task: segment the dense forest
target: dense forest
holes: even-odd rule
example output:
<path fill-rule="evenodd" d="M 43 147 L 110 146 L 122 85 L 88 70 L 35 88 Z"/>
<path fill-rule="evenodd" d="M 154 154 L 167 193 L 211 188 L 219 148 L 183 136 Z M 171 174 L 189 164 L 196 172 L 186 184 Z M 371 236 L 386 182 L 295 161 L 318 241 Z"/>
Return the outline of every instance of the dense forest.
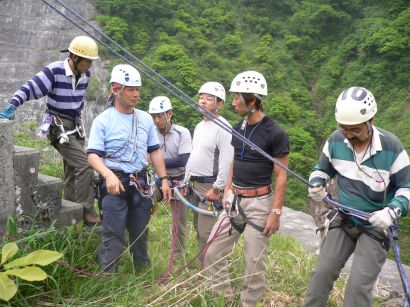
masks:
<path fill-rule="evenodd" d="M 334 118 L 334 106 L 337 96 L 343 89 L 355 85 L 363 86 L 372 91 L 378 103 L 379 110 L 375 120 L 375 124 L 393 132 L 400 137 L 406 148 L 410 151 L 410 121 L 406 119 L 410 111 L 409 83 L 410 67 L 410 0 L 351 0 L 345 1 L 311 0 L 302 1 L 288 0 L 265 1 L 261 0 L 188 0 L 184 1 L 168 0 L 155 1 L 133 0 L 95 0 L 100 14 L 97 19 L 103 31 L 194 99 L 201 84 L 207 81 L 220 81 L 228 90 L 232 79 L 240 71 L 255 70 L 260 72 L 267 78 L 269 95 L 264 102 L 265 111 L 288 131 L 291 143 L 290 168 L 307 178 L 319 155 L 322 146 L 326 138 L 336 126 Z M 294 208 L 303 209 L 306 205 L 307 188 L 292 177 L 289 181 L 286 205 Z M 183 103 L 171 96 L 174 105 L 176 121 L 192 130 L 200 118 L 198 114 Z M 153 82 L 143 78 L 141 109 L 146 109 L 151 98 L 157 95 L 170 95 Z M 239 120 L 230 107 L 232 96 L 228 97 L 222 114 L 233 124 Z M 103 60 L 112 59 L 112 66 L 119 61 L 103 49 Z"/>

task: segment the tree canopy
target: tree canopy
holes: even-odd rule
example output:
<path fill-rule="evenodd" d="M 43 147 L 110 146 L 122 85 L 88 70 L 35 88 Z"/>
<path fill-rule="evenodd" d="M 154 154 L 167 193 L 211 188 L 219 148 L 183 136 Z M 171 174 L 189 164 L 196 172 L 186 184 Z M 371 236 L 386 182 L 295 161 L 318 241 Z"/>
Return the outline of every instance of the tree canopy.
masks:
<path fill-rule="evenodd" d="M 129 0 L 96 0 L 97 7 L 101 15 L 96 19 L 106 33 L 189 95 L 195 99 L 200 85 L 207 81 L 220 81 L 228 90 L 232 79 L 237 73 L 247 70 L 255 70 L 263 74 L 267 80 L 269 94 L 263 104 L 266 112 L 289 132 L 291 145 L 290 167 L 307 178 L 319 155 L 326 138 L 336 126 L 334 118 L 334 104 L 339 93 L 348 87 L 356 85 L 365 87 L 373 93 L 380 107 L 375 119 L 375 124 L 393 132 L 401 139 L 406 148 L 410 148 L 410 121 L 406 119 L 409 112 L 410 31 L 410 0 L 378 1 L 351 0 L 347 1 L 313 0 L 298 1 L 292 0 L 263 1 L 259 0 L 189 0 L 183 1 L 167 0 L 157 1 Z M 177 122 L 192 130 L 200 118 L 198 114 L 154 83 L 144 79 L 141 108 L 146 109 L 151 98 L 158 95 L 168 95 L 173 101 Z M 288 206 L 299 208 L 306 203 L 306 187 L 290 178 L 288 195 L 286 202 Z M 232 98 L 228 95 L 223 114 L 232 124 L 240 120 L 229 107 Z"/>

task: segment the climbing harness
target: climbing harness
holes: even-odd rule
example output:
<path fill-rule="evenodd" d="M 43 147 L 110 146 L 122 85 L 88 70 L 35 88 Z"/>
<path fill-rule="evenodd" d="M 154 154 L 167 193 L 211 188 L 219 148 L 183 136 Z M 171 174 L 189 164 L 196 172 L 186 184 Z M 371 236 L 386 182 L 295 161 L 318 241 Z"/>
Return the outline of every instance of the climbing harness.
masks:
<path fill-rule="evenodd" d="M 243 233 L 247 225 L 248 225 L 260 232 L 264 232 L 264 227 L 259 226 L 246 217 L 245 213 L 240 205 L 242 197 L 239 195 L 235 194 L 231 204 L 227 206 L 226 212 L 229 219 L 230 223 L 229 235 L 231 235 L 233 229 L 237 230 L 239 233 Z"/>
<path fill-rule="evenodd" d="M 131 187 L 133 185 L 143 198 L 151 198 L 153 194 L 149 182 L 149 178 L 147 172 L 141 172 L 146 174 L 144 179 L 143 175 L 139 176 L 136 174 L 131 174 L 129 175 L 130 181 L 129 183 Z"/>
<path fill-rule="evenodd" d="M 69 143 L 69 135 L 77 134 L 81 139 L 85 138 L 85 131 L 82 119 L 79 115 L 74 117 L 58 112 L 54 110 L 48 109 L 40 127 L 40 133 L 45 135 L 48 131 L 51 125 L 54 125 L 60 129 L 60 134 L 56 137 L 55 142 L 58 141 L 59 144 Z M 63 120 L 61 118 L 69 120 L 74 122 L 75 128 L 71 130 L 67 131 L 65 129 Z"/>
<path fill-rule="evenodd" d="M 81 20 L 81 22 L 90 27 L 93 32 L 87 30 L 78 22 L 69 17 L 65 12 L 61 11 L 53 5 L 48 0 L 40 0 L 59 14 L 103 46 L 105 47 L 112 53 L 123 60 L 127 63 L 136 68 L 133 62 L 112 48 L 106 43 L 97 37 L 94 33 L 96 33 L 113 45 L 119 50 L 123 52 L 141 65 L 139 69 L 145 76 L 156 83 L 168 92 L 195 110 L 205 115 L 220 127 L 252 148 L 267 159 L 291 174 L 309 187 L 313 187 L 307 180 L 297 173 L 275 159 L 237 131 L 221 120 L 212 113 L 199 105 L 189 96 L 154 70 L 109 37 L 83 17 L 59 0 L 54 0 L 61 5 L 69 12 Z M 368 220 L 368 214 L 336 202 L 328 196 L 323 200 L 345 214 Z M 408 289 L 407 277 L 400 262 L 398 240 L 394 240 L 396 261 L 402 281 L 403 286 L 408 301 L 410 302 L 410 292 Z M 190 208 L 198 212 L 198 208 L 190 203 L 179 193 L 178 189 L 173 188 L 175 195 L 186 205 Z M 398 225 L 389 227 L 389 234 L 393 238 L 397 238 L 397 229 Z M 209 216 L 213 214 L 205 210 Z"/>
<path fill-rule="evenodd" d="M 75 120 L 76 128 L 68 131 L 66 132 L 64 127 L 63 122 L 60 117 L 60 116 L 53 115 L 52 118 L 52 123 L 57 126 L 60 130 L 61 132 L 57 139 L 59 140 L 59 144 L 62 144 L 69 143 L 69 135 L 73 134 L 78 133 L 78 134 L 80 138 L 84 138 L 85 134 L 83 125 L 82 121 L 80 117 L 77 117 L 73 120 Z"/>

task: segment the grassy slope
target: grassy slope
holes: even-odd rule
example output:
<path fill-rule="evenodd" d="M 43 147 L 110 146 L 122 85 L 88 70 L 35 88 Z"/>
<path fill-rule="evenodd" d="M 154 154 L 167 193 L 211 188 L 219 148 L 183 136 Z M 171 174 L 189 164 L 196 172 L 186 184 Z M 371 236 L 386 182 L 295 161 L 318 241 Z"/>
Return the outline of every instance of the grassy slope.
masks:
<path fill-rule="evenodd" d="M 189 268 L 182 269 L 185 265 L 185 261 L 176 261 L 174 271 L 181 270 L 164 284 L 159 284 L 158 280 L 167 269 L 171 244 L 170 230 L 172 226 L 169 208 L 161 206 L 151 220 L 149 236 L 149 250 L 152 264 L 141 272 L 134 272 L 130 257 L 127 253 L 122 257 L 119 274 L 97 277 L 87 277 L 74 274 L 71 270 L 61 265 L 50 265 L 45 268 L 50 276 L 45 283 L 36 282 L 32 283 L 21 282 L 18 294 L 11 302 L 11 306 L 29 306 L 47 303 L 73 305 L 81 305 L 116 306 L 121 305 L 140 306 L 149 304 L 153 306 L 227 306 L 222 298 L 214 296 L 208 291 L 209 287 L 201 277 L 203 273 L 198 271 L 199 263 L 195 260 Z M 276 235 L 271 238 L 267 260 L 267 291 L 262 305 L 289 306 L 301 306 L 311 270 L 315 261 L 315 256 L 307 252 L 291 237 Z M 25 232 L 19 232 L 14 222 L 10 221 L 8 232 L 16 238 L 21 238 L 17 243 L 25 244 L 31 249 L 38 249 L 42 248 L 61 251 L 65 254 L 64 261 L 72 268 L 82 269 L 97 274 L 100 269 L 94 261 L 101 235 L 78 224 L 58 232 L 52 229 L 44 231 L 33 228 Z M 243 244 L 242 239 L 231 256 L 231 275 L 236 294 L 232 301 L 238 302 L 242 281 L 243 263 L 242 252 Z M 190 221 L 187 262 L 194 258 L 198 251 L 195 236 L 195 232 Z M 344 279 L 342 278 L 332 296 L 333 304 L 340 303 Z"/>

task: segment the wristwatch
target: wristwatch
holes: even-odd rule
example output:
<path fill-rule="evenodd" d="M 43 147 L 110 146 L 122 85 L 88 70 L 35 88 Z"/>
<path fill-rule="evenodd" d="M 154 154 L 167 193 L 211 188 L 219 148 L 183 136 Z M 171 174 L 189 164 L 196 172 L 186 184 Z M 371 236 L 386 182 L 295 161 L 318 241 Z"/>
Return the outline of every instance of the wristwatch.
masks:
<path fill-rule="evenodd" d="M 213 191 L 214 194 L 219 195 L 223 193 L 223 190 L 216 187 L 214 187 L 212 191 Z"/>
<path fill-rule="evenodd" d="M 272 208 L 271 213 L 275 213 L 273 214 L 280 216 L 282 213 L 282 209 L 278 208 Z"/>

